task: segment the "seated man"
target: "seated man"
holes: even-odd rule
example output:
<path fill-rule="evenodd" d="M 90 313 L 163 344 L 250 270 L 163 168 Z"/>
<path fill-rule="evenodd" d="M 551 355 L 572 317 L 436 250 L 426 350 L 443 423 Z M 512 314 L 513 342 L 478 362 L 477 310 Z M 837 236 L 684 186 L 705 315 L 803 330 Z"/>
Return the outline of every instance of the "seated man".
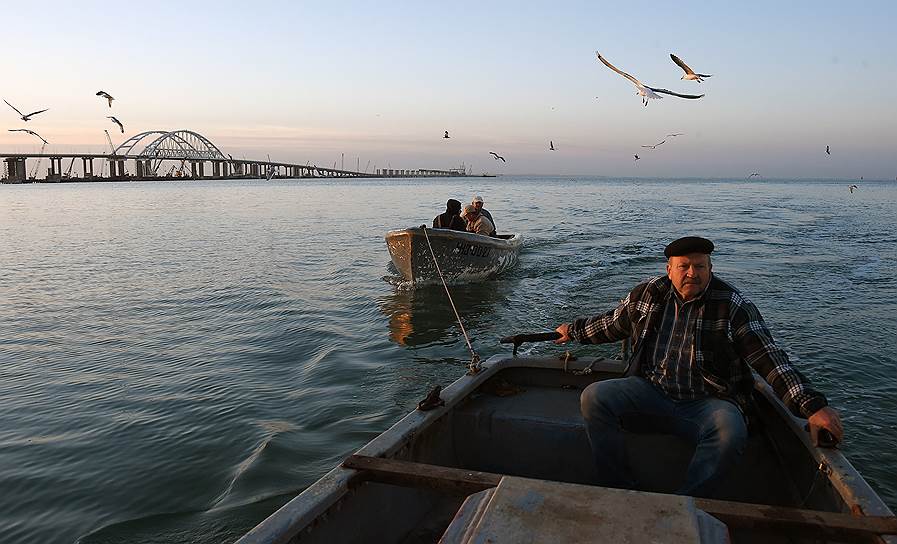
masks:
<path fill-rule="evenodd" d="M 581 394 L 581 408 L 601 485 L 632 488 L 636 485 L 627 465 L 621 419 L 630 414 L 649 421 L 659 432 L 677 434 L 693 441 L 697 445 L 678 493 L 689 495 L 710 495 L 723 474 L 736 463 L 746 444 L 747 432 L 744 414 L 750 401 L 753 382 L 751 367 L 763 377 L 794 414 L 809 418 L 809 429 L 814 445 L 821 429 L 827 429 L 839 442 L 844 434 L 838 414 L 790 362 L 785 352 L 776 346 L 756 307 L 735 288 L 713 274 L 710 256 L 714 243 L 701 237 L 682 237 L 665 248 L 667 274 L 650 279 L 634 288 L 618 307 L 603 314 L 557 326 L 560 344 L 574 338 L 582 343 L 605 343 L 630 338 L 633 353 L 627 377 L 592 383 Z"/>
<path fill-rule="evenodd" d="M 471 205 L 477 208 L 477 211 L 488 219 L 493 226 L 493 231 L 495 228 L 495 222 L 490 212 L 483 208 L 484 202 L 483 198 L 475 194 L 471 202 Z"/>
<path fill-rule="evenodd" d="M 472 205 L 466 205 L 461 213 L 461 217 L 467 220 L 467 231 L 488 236 L 495 236 L 495 230 L 491 222 Z"/>
<path fill-rule="evenodd" d="M 454 199 L 448 199 L 445 212 L 435 217 L 433 221 L 433 228 L 443 228 L 462 231 L 466 231 L 467 227 L 466 221 L 459 216 L 462 206 L 460 202 Z"/>

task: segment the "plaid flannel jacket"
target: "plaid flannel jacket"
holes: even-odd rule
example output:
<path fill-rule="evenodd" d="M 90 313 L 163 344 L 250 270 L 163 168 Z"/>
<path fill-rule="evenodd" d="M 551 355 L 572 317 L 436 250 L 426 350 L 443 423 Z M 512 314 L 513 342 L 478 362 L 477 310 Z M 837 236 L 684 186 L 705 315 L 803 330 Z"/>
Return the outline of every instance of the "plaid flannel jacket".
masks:
<path fill-rule="evenodd" d="M 770 384 L 775 392 L 792 412 L 799 416 L 807 417 L 827 404 L 825 397 L 812 388 L 808 380 L 790 363 L 786 353 L 775 344 L 757 308 L 736 289 L 714 275 L 705 293 L 695 325 L 695 358 L 700 367 L 706 385 L 715 395 L 735 402 L 745 411 L 750 401 L 753 381 L 749 365 Z M 666 297 L 673 285 L 667 276 L 658 276 L 636 286 L 616 308 L 606 313 L 589 318 L 579 317 L 570 324 L 570 336 L 584 344 L 597 344 L 630 339 L 633 354 L 628 375 L 638 371 L 646 338 L 656 333 L 662 317 Z"/>

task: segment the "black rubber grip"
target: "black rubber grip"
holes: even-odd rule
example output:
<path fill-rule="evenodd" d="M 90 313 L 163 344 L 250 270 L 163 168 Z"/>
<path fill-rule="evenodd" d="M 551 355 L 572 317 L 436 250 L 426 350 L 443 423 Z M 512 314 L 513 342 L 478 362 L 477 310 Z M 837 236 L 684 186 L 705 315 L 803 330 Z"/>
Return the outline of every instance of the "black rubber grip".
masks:
<path fill-rule="evenodd" d="M 513 344 L 518 345 L 527 342 L 536 342 L 553 341 L 561 338 L 560 332 L 552 331 L 554 332 L 540 333 L 527 333 L 514 335 L 502 338 L 499 343 L 506 344 Z"/>

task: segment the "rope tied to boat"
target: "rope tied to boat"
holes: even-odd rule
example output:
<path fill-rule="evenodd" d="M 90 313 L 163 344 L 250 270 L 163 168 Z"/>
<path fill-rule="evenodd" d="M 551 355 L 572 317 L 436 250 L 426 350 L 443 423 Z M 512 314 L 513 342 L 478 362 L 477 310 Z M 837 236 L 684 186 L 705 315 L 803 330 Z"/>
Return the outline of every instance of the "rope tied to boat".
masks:
<path fill-rule="evenodd" d="M 471 354 L 471 361 L 468 366 L 468 374 L 477 374 L 481 369 L 480 357 L 473 348 L 469 337 L 454 303 L 449 289 L 442 273 L 431 244 L 429 238 L 426 225 L 421 225 L 421 229 L 423 230 L 427 244 L 435 266 L 443 285 L 454 313 L 464 337 L 468 348 Z"/>

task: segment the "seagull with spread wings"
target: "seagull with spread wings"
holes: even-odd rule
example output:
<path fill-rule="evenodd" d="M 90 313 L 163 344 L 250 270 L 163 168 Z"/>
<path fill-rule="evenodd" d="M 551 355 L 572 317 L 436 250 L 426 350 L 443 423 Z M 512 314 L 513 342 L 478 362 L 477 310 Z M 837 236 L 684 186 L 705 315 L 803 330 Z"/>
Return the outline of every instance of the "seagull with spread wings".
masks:
<path fill-rule="evenodd" d="M 643 145 L 640 147 L 645 148 L 657 149 L 655 148 L 665 143 L 665 140 L 662 140 L 662 141 L 656 144 L 652 145 Z"/>
<path fill-rule="evenodd" d="M 21 119 L 26 122 L 30 120 L 31 117 L 38 114 L 43 112 L 48 111 L 48 109 L 44 109 L 32 112 L 26 115 L 21 112 L 21 111 L 4 99 L 4 102 L 15 111 L 19 114 Z"/>
<path fill-rule="evenodd" d="M 122 123 L 114 116 L 107 116 L 107 118 L 111 119 L 113 123 L 114 123 L 120 127 L 121 133 L 124 133 L 124 128 Z"/>
<path fill-rule="evenodd" d="M 639 155 L 635 154 L 634 157 L 634 161 L 636 161 L 640 160 L 640 159 Z"/>
<path fill-rule="evenodd" d="M 748 176 L 748 180 L 749 179 L 756 176 L 757 177 L 759 177 L 761 175 L 757 172 L 753 172 Z"/>
<path fill-rule="evenodd" d="M 490 154 L 493 156 L 495 160 L 501 160 L 502 162 L 506 162 L 505 158 L 504 157 L 497 154 L 498 153 L 492 152 L 490 150 L 489 154 Z"/>
<path fill-rule="evenodd" d="M 688 66 L 678 57 L 674 54 L 670 54 L 671 59 L 681 68 L 685 71 L 685 75 L 683 75 L 681 79 L 686 80 L 691 80 L 699 82 L 702 82 L 702 78 L 708 78 L 712 76 L 709 74 L 702 74 L 696 73 Z"/>
<path fill-rule="evenodd" d="M 111 108 L 112 106 L 112 101 L 115 99 L 112 96 L 104 91 L 99 91 L 95 94 L 106 99 L 107 99 L 109 107 Z"/>
<path fill-rule="evenodd" d="M 675 137 L 680 136 L 685 134 L 683 133 L 674 133 L 666 135 L 666 137 Z"/>
<path fill-rule="evenodd" d="M 644 105 L 647 106 L 649 99 L 659 99 L 664 98 L 659 94 L 665 94 L 687 99 L 697 99 L 702 98 L 705 94 L 697 95 L 692 95 L 676 93 L 665 89 L 651 87 L 643 84 L 637 79 L 629 74 L 618 69 L 607 61 L 597 50 L 596 52 L 597 58 L 605 65 L 609 68 L 627 79 L 635 85 L 637 89 L 637 94 L 641 96 Z"/>
<path fill-rule="evenodd" d="M 9 129 L 10 132 L 24 132 L 29 134 L 35 136 L 40 139 L 45 143 L 43 144 L 49 144 L 49 142 L 42 137 L 37 133 L 34 131 L 27 129 Z"/>

